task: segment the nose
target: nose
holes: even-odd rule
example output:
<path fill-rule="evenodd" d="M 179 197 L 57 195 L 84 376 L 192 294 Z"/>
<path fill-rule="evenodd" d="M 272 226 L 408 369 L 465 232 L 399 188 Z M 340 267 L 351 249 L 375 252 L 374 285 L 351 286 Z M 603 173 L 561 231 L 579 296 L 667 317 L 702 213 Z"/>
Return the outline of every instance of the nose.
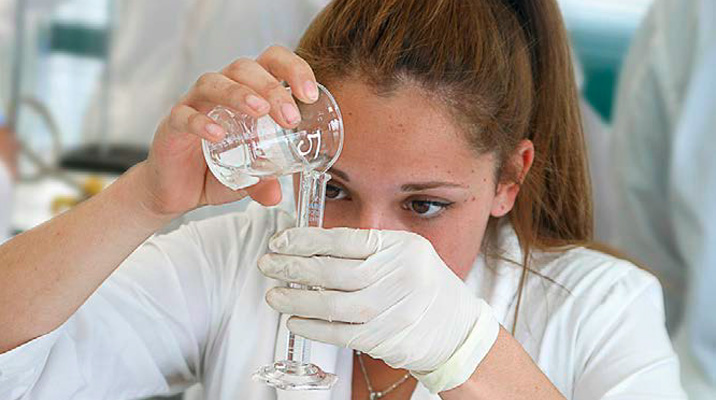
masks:
<path fill-rule="evenodd" d="M 362 208 L 359 215 L 357 228 L 364 229 L 396 230 L 401 230 L 401 224 L 398 218 L 387 210 L 375 207 L 368 207 L 366 208 Z"/>

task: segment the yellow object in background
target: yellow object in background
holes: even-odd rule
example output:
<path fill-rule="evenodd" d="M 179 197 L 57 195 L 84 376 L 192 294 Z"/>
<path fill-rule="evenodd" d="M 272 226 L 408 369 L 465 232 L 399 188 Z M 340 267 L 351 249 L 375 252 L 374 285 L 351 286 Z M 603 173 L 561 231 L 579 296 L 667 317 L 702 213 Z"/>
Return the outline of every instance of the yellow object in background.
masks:
<path fill-rule="evenodd" d="M 81 183 L 81 192 L 79 196 L 59 196 L 53 199 L 51 206 L 52 213 L 56 215 L 73 207 L 83 201 L 97 194 L 103 190 L 105 186 L 105 183 L 103 179 L 97 176 L 89 176 Z"/>

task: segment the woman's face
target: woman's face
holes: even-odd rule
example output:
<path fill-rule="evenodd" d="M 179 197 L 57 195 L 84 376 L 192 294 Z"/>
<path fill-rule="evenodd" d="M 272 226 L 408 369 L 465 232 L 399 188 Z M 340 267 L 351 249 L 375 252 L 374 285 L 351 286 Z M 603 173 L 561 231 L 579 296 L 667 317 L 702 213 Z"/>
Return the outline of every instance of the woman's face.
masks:
<path fill-rule="evenodd" d="M 338 227 L 411 231 L 427 238 L 447 265 L 462 279 L 466 277 L 478 254 L 489 217 L 505 215 L 514 204 L 499 191 L 509 191 L 495 184 L 495 157 L 489 154 L 477 156 L 453 121 L 416 87 L 405 86 L 388 97 L 377 96 L 368 86 L 356 81 L 349 81 L 333 87 L 332 92 L 340 105 L 344 121 L 345 140 L 342 154 L 330 172 L 332 179 L 328 184 L 324 224 L 325 228 Z"/>

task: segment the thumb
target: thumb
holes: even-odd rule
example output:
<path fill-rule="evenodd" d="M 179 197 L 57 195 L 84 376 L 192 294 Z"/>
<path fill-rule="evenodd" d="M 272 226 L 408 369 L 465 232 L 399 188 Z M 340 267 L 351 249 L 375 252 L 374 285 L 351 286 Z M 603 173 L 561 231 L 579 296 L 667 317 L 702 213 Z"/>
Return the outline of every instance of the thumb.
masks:
<path fill-rule="evenodd" d="M 280 203 L 282 196 L 281 188 L 278 180 L 274 178 L 269 178 L 261 181 L 257 184 L 247 188 L 246 191 L 253 200 L 265 206 L 274 206 Z"/>

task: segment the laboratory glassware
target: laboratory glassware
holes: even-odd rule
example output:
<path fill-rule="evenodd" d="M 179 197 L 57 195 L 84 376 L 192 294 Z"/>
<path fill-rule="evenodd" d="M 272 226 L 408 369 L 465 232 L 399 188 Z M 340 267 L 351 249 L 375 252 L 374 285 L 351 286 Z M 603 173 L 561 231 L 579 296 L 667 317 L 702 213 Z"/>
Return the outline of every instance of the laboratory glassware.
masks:
<path fill-rule="evenodd" d="M 343 143 L 343 122 L 337 103 L 325 87 L 318 84 L 319 97 L 316 102 L 309 104 L 296 100 L 302 120 L 295 129 L 282 128 L 268 115 L 257 119 L 221 106 L 215 108 L 207 115 L 225 129 L 227 136 L 216 144 L 203 139 L 202 145 L 205 158 L 209 169 L 220 182 L 233 189 L 238 189 L 245 174 L 256 177 L 277 176 L 300 173 L 300 184 L 297 221 L 297 227 L 322 226 L 326 184 L 331 178 L 327 172 L 340 155 Z M 338 380 L 334 374 L 324 372 L 320 367 L 310 363 L 310 341 L 290 332 L 287 336 L 287 350 L 285 359 L 260 368 L 253 376 L 271 386 L 286 390 L 312 390 L 329 389 Z M 302 285 L 289 283 L 289 288 L 310 289 Z"/>

